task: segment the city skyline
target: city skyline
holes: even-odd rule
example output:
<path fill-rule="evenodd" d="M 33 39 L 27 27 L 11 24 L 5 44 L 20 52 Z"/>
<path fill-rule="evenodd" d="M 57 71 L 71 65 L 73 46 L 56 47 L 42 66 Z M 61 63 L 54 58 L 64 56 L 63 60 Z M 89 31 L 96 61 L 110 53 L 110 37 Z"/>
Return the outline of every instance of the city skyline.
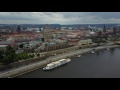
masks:
<path fill-rule="evenodd" d="M 120 22 L 120 12 L 0 12 L 0 24 L 47 24 L 45 23 L 50 24 L 113 24 L 111 23 L 119 24 Z"/>

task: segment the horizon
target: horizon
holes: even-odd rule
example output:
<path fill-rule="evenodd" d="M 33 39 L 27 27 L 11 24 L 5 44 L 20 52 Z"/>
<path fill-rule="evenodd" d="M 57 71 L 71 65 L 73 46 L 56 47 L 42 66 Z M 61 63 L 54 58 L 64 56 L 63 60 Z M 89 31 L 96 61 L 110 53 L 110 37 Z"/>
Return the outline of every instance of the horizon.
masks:
<path fill-rule="evenodd" d="M 82 23 L 84 24 L 54 24 L 57 25 L 89 25 L 89 23 L 87 24 Z M 120 24 L 120 23 L 95 23 L 99 25 L 100 24 L 105 24 L 103 25 L 108 24 Z M 23 25 L 21 24 L 0 24 L 1 25 Z M 45 24 L 30 24 L 33 25 L 47 25 Z M 22 24 L 25 25 L 30 25 L 28 24 Z M 53 24 L 47 24 L 50 25 L 55 25 Z M 90 24 L 95 24 L 93 23 L 92 23 Z"/>

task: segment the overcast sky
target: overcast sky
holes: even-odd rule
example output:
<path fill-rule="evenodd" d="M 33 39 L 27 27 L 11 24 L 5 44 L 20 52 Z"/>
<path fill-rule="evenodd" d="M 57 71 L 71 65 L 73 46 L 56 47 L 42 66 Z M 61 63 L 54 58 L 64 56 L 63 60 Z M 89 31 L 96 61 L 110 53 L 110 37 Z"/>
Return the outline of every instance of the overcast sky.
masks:
<path fill-rule="evenodd" d="M 120 12 L 0 12 L 0 24 L 99 24 L 103 23 L 101 24 L 110 23 L 119 23 L 120 25 Z"/>

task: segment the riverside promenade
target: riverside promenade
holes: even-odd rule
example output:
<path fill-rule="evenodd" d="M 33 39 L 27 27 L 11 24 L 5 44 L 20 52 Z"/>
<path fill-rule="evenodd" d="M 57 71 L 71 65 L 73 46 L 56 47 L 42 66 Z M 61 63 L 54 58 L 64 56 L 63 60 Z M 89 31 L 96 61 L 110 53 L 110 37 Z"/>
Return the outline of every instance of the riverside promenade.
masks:
<path fill-rule="evenodd" d="M 26 65 L 16 68 L 11 69 L 1 72 L 0 73 L 0 78 L 5 78 L 9 77 L 13 78 L 20 75 L 30 72 L 43 67 L 44 66 L 49 63 L 63 58 L 69 58 L 73 56 L 75 56 L 81 54 L 82 56 L 82 54 L 91 52 L 92 49 L 95 49 L 96 51 L 99 50 L 106 49 L 106 47 L 104 46 L 100 46 L 98 47 L 91 48 L 87 48 L 76 50 L 66 52 L 68 53 L 59 54 L 55 56 L 51 56 L 48 58 L 44 60 L 33 63 Z M 107 46 L 107 48 L 112 48 L 119 47 L 120 47 L 119 45 L 110 45 L 112 46 Z"/>

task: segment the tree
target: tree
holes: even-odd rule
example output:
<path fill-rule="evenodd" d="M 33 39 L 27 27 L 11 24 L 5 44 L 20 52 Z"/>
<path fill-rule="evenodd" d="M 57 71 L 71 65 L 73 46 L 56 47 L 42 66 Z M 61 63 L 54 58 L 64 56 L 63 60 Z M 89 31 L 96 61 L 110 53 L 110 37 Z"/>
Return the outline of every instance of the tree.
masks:
<path fill-rule="evenodd" d="M 9 60 L 9 58 L 8 57 L 4 57 L 2 61 L 3 64 L 6 65 L 10 63 Z"/>
<path fill-rule="evenodd" d="M 14 59 L 14 61 L 19 61 L 18 55 L 16 55 Z"/>
<path fill-rule="evenodd" d="M 9 44 L 6 48 L 6 50 L 12 50 L 13 49 Z"/>
<path fill-rule="evenodd" d="M 96 43 L 98 40 L 98 36 L 91 36 L 90 40 L 91 39 L 93 40 L 91 41 Z"/>
<path fill-rule="evenodd" d="M 1 63 L 4 57 L 5 52 L 1 50 L 0 51 L 0 61 Z"/>
<path fill-rule="evenodd" d="M 98 34 L 99 36 L 100 39 L 102 36 L 102 32 L 100 30 Z"/>
<path fill-rule="evenodd" d="M 37 56 L 39 57 L 40 55 L 38 52 Z"/>
<path fill-rule="evenodd" d="M 99 31 L 99 39 L 97 40 L 98 46 L 99 46 L 101 42 L 104 43 L 107 41 L 102 39 L 104 38 L 103 37 L 105 36 L 103 36 L 101 31 Z"/>
<path fill-rule="evenodd" d="M 30 54 L 29 57 L 32 58 L 33 58 L 33 55 Z"/>
<path fill-rule="evenodd" d="M 23 48 L 24 44 L 20 44 L 19 47 L 22 48 Z"/>
<path fill-rule="evenodd" d="M 36 56 L 33 54 L 32 53 L 31 58 L 34 58 Z"/>
<path fill-rule="evenodd" d="M 51 36 L 52 39 L 54 39 L 54 36 Z"/>
<path fill-rule="evenodd" d="M 3 60 L 3 64 L 7 65 L 8 64 L 14 62 L 14 58 L 13 55 L 8 55 L 4 57 Z"/>
<path fill-rule="evenodd" d="M 8 64 L 14 62 L 14 60 L 16 53 L 15 55 L 15 51 L 11 46 L 7 46 L 4 54 L 3 61 L 2 59 L 3 64 Z"/>

